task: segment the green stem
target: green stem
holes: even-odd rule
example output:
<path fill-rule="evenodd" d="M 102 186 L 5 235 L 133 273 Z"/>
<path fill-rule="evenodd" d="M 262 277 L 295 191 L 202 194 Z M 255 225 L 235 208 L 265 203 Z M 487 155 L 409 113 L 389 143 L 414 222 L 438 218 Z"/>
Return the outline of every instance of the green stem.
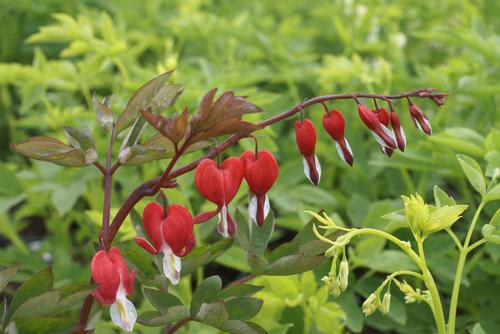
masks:
<path fill-rule="evenodd" d="M 482 244 L 481 240 L 477 242 L 469 247 L 470 242 L 478 219 L 481 211 L 485 204 L 483 200 L 479 205 L 475 213 L 462 248 L 460 252 L 459 258 L 455 275 L 450 305 L 449 315 L 448 322 L 448 334 L 455 334 L 455 324 L 458 300 L 464 268 L 465 263 L 468 253 L 473 249 Z"/>
<path fill-rule="evenodd" d="M 436 323 L 439 334 L 446 334 L 446 326 L 443 309 L 439 293 L 435 282 L 432 275 L 429 270 L 426 263 L 424 250 L 423 245 L 423 240 L 419 238 L 417 241 L 418 247 L 421 263 L 421 267 L 423 274 L 425 284 L 431 295 L 432 309 Z"/>

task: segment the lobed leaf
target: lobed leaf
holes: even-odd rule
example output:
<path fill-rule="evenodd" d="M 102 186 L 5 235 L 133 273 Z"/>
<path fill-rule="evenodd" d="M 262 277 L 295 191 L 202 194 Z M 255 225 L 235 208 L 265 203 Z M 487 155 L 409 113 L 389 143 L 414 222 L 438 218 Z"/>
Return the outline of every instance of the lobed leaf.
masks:
<path fill-rule="evenodd" d="M 189 142 L 192 143 L 226 134 L 230 134 L 243 131 L 251 132 L 260 128 L 253 124 L 240 120 L 244 114 L 253 113 L 262 111 L 259 107 L 247 101 L 245 97 L 239 96 L 235 96 L 233 91 L 224 92 L 214 103 L 214 99 L 217 89 L 213 89 L 204 95 L 199 106 L 198 112 L 192 116 L 189 132 Z"/>

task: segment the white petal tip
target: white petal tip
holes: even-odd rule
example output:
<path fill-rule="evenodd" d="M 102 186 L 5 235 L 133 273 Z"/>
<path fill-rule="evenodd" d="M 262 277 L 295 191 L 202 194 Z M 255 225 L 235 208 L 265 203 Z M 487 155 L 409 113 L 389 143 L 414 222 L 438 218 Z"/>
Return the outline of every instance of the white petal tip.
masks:
<path fill-rule="evenodd" d="M 115 324 L 127 332 L 131 332 L 137 319 L 137 312 L 132 302 L 130 301 L 124 295 L 119 297 L 118 297 L 114 304 L 111 305 L 110 310 L 110 317 L 114 324 Z"/>

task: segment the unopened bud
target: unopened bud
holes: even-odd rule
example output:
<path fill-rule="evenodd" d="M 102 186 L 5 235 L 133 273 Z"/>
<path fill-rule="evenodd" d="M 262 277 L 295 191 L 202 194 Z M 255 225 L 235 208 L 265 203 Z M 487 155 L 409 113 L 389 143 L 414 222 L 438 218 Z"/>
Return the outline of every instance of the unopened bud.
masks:
<path fill-rule="evenodd" d="M 390 309 L 390 305 L 391 295 L 389 292 L 386 292 L 383 297 L 383 299 L 381 305 L 380 304 L 379 309 L 382 314 L 386 314 L 388 313 Z"/>
<path fill-rule="evenodd" d="M 338 275 L 339 281 L 339 286 L 341 291 L 345 291 L 348 285 L 349 267 L 348 263 L 346 260 L 342 260 L 340 264 L 339 273 L 339 277 Z"/>
<path fill-rule="evenodd" d="M 379 303 L 378 299 L 378 295 L 374 293 L 373 293 L 368 296 L 368 298 L 363 302 L 362 306 L 362 310 L 365 316 L 368 316 L 374 313 L 378 307 Z"/>

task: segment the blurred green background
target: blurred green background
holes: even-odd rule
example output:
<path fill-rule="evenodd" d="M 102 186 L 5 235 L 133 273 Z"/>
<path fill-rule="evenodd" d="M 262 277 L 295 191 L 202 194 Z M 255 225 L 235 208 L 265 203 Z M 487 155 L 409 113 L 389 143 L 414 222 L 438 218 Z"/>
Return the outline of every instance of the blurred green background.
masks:
<path fill-rule="evenodd" d="M 419 104 L 431 119 L 434 135 L 428 138 L 414 129 L 403 102 L 395 104 L 408 137 L 407 152 L 386 159 L 360 122 L 352 101 L 330 104 L 344 112 L 347 125 L 346 135 L 354 151 L 355 166 L 351 169 L 338 158 L 333 142 L 320 128 L 322 112 L 318 106 L 306 111 L 318 127 L 317 154 L 324 170 L 319 188 L 311 186 L 302 174 L 302 158 L 295 148 L 292 119 L 259 133 L 261 145 L 275 152 L 282 170 L 270 197 L 277 219 L 276 242 L 289 238 L 309 220 L 303 211 L 325 209 L 346 225 L 385 228 L 380 215 L 402 207 L 399 196 L 417 191 L 429 200 L 433 185 L 438 184 L 462 203 L 478 203 L 455 160 L 455 153 L 464 153 L 478 160 L 487 172 L 500 164 L 500 34 L 500 2 L 495 0 L 390 1 L 322 0 L 247 1 L 183 0 L 44 1 L 0 0 L 0 230 L 0 265 L 23 262 L 23 268 L 18 278 L 22 280 L 50 264 L 54 269 L 57 287 L 71 282 L 87 284 L 89 275 L 88 262 L 93 253 L 102 211 L 102 180 L 96 168 L 66 169 L 47 163 L 28 160 L 12 152 L 8 145 L 35 135 L 50 135 L 64 140 L 62 125 L 88 125 L 93 131 L 102 162 L 107 143 L 104 133 L 95 125 L 91 97 L 94 91 L 100 96 L 114 94 L 113 109 L 119 113 L 137 87 L 162 72 L 176 67 L 172 81 L 183 85 L 186 89 L 172 111 L 195 110 L 200 97 L 211 88 L 232 89 L 263 108 L 266 112 L 248 118 L 253 122 L 284 111 L 305 98 L 324 94 L 363 91 L 389 94 L 428 86 L 451 94 L 441 110 L 427 100 Z M 266 311 L 255 320 L 273 333 L 389 332 L 414 333 L 430 332 L 434 322 L 423 304 L 404 307 L 401 297 L 387 318 L 377 314 L 364 319 L 356 302 L 381 280 L 376 271 L 388 271 L 402 261 L 386 251 L 382 241 L 367 239 L 357 242 L 350 255 L 355 267 L 351 293 L 338 301 L 325 297 L 320 281 L 317 291 L 305 283 L 315 277 L 263 278 Z M 489 334 L 500 331 L 500 250 L 488 246 L 476 256 L 461 298 L 458 326 L 463 334 L 478 321 Z M 453 244 L 444 235 L 429 239 L 430 266 L 448 293 L 454 274 Z M 122 167 L 117 174 L 112 207 L 116 209 L 137 184 L 161 173 L 165 160 L 140 167 Z M 235 246 L 206 270 L 229 280 L 248 270 L 243 252 Z M 181 189 L 169 191 L 170 201 L 184 203 L 196 213 L 207 205 L 194 189 L 191 173 L 180 178 Z M 136 234 L 128 221 L 118 239 L 135 250 L 130 240 Z M 201 243 L 213 240 L 213 223 L 198 231 Z M 96 333 L 114 333 L 113 325 L 101 319 Z M 239 155 L 243 148 L 251 147 L 251 141 L 243 141 L 229 153 Z M 211 331 L 196 324 L 182 330 L 198 333 Z M 242 190 L 235 203 L 244 208 L 246 197 Z M 159 333 L 158 329 L 137 328 L 144 333 Z M 187 156 L 185 163 L 202 153 Z M 68 311 L 75 317 L 78 309 Z M 146 201 L 136 207 L 141 211 Z"/>

